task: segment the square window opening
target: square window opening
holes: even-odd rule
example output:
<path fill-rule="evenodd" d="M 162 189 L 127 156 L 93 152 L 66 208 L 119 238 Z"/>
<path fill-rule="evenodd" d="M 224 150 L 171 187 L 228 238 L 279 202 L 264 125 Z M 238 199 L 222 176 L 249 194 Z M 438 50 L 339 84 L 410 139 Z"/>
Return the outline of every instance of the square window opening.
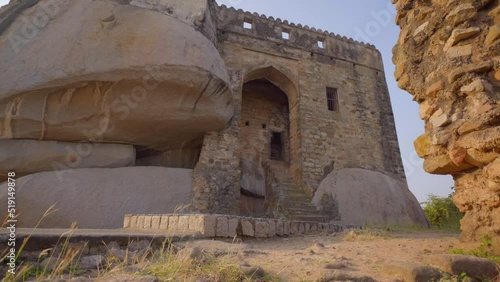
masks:
<path fill-rule="evenodd" d="M 253 27 L 253 25 L 251 21 L 249 20 L 244 20 L 244 21 L 243 25 L 244 29 L 249 29 L 250 31 Z"/>
<path fill-rule="evenodd" d="M 336 88 L 327 87 L 326 91 L 327 97 L 327 102 L 328 110 L 331 111 L 336 112 L 339 110 L 338 99 L 338 92 Z"/>
<path fill-rule="evenodd" d="M 325 41 L 323 39 L 319 39 L 317 43 L 317 44 L 320 49 L 324 49 L 325 47 Z"/>
<path fill-rule="evenodd" d="M 286 40 L 289 40 L 290 38 L 290 31 L 288 30 L 283 30 L 282 33 L 282 38 Z"/>

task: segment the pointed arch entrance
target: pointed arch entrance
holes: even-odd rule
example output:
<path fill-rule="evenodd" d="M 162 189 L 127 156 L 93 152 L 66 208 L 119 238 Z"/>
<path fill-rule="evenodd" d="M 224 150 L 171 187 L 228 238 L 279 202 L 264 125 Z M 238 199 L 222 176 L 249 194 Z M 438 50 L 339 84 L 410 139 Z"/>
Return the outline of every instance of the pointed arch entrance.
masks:
<path fill-rule="evenodd" d="M 272 186 L 279 182 L 292 179 L 295 166 L 293 161 L 297 159 L 298 140 L 297 123 L 297 92 L 294 83 L 285 75 L 274 67 L 267 67 L 250 72 L 245 77 L 242 89 L 240 124 L 240 162 L 242 175 L 241 180 L 241 210 L 243 214 L 262 215 L 273 209 L 277 196 Z"/>

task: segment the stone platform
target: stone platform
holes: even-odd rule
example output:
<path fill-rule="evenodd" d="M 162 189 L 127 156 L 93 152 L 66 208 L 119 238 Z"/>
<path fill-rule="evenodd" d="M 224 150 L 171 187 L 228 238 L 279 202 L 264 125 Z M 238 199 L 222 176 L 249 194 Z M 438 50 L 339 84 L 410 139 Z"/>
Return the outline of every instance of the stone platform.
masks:
<path fill-rule="evenodd" d="M 166 242 L 176 242 L 194 240 L 203 238 L 198 233 L 189 231 L 179 232 L 165 232 L 165 230 L 142 230 L 120 229 L 79 229 L 71 230 L 67 229 L 23 228 L 18 228 L 16 231 L 16 246 L 20 246 L 24 240 L 28 240 L 23 250 L 28 251 L 37 251 L 45 249 L 53 248 L 58 245 L 62 245 L 67 240 L 70 245 L 86 245 L 90 248 L 96 248 L 106 250 L 106 245 L 117 245 L 125 247 L 131 244 L 141 242 L 142 245 L 148 245 L 154 249 L 158 249 Z M 0 245 L 6 246 L 9 238 L 9 231 L 5 228 L 0 228 Z"/>
<path fill-rule="evenodd" d="M 240 236 L 246 237 L 265 238 L 279 236 L 298 235 L 321 231 L 334 232 L 340 232 L 346 229 L 360 228 L 352 225 L 342 225 L 327 223 L 283 220 L 264 218 L 253 218 L 227 215 L 207 214 L 167 214 L 163 215 L 126 215 L 124 218 L 124 228 L 127 229 L 165 231 L 176 233 L 189 232 L 193 232 L 199 236 L 206 238 L 226 238 Z"/>

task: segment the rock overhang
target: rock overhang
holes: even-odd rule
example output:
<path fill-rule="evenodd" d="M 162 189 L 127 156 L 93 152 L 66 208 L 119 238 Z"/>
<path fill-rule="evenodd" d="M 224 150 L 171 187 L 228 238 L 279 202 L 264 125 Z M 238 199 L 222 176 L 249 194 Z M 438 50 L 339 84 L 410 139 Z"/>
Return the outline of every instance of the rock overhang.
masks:
<path fill-rule="evenodd" d="M 205 132 L 223 130 L 233 114 L 234 106 L 227 71 L 219 52 L 206 31 L 200 31 L 200 23 L 212 28 L 209 8 L 205 0 L 206 16 L 202 18 L 201 6 L 195 9 L 198 16 L 190 17 L 181 9 L 169 15 L 159 12 L 160 5 L 182 5 L 174 1 L 131 1 L 127 6 L 114 1 L 75 1 L 67 2 L 43 0 L 31 7 L 25 8 L 3 33 L 0 38 L 0 42 L 4 48 L 0 48 L 0 99 L 2 123 L 0 137 L 5 138 L 26 138 L 71 141 L 96 141 L 82 135 L 85 128 L 93 128 L 102 131 L 97 141 L 123 143 L 167 149 L 175 149 L 202 137 Z M 33 27 L 27 25 L 41 13 L 46 13 L 50 18 L 45 25 L 34 26 L 32 38 L 23 37 L 23 31 Z M 157 135 L 148 137 L 141 133 L 135 142 L 121 133 L 134 130 L 134 123 L 138 132 L 148 128 Z M 48 13 L 43 7 L 51 2 L 59 5 Z M 108 130 L 111 123 L 115 125 L 114 134 Z M 62 125 L 57 125 L 57 118 L 63 118 Z M 163 131 L 167 134 L 158 135 L 155 131 Z M 85 124 L 80 118 L 92 122 Z M 81 107 L 81 102 L 89 108 Z M 71 126 L 78 123 L 82 126 Z"/>

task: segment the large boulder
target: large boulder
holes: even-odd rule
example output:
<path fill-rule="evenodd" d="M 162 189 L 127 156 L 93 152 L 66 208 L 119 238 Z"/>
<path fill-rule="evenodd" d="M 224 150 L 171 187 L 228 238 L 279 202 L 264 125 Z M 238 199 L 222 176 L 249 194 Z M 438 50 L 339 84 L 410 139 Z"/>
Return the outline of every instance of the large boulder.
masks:
<path fill-rule="evenodd" d="M 70 169 L 81 168 L 118 168 L 122 167 L 133 166 L 135 162 L 135 151 L 134 147 L 130 145 L 110 144 L 88 143 L 77 143 L 46 141 L 0 139 L 0 181 L 6 180 L 8 172 L 15 172 L 18 177 L 34 173 L 45 171 Z"/>
<path fill-rule="evenodd" d="M 81 228 L 122 228 L 124 214 L 155 214 L 174 213 L 176 209 L 189 204 L 192 184 L 192 170 L 154 167 L 130 167 L 113 169 L 80 169 L 52 172 L 44 172 L 22 177 L 16 180 L 16 208 L 18 216 L 18 227 L 35 227 L 44 214 L 54 204 L 56 211 L 46 216 L 38 227 L 44 228 L 69 228 L 74 221 Z M 0 202 L 7 203 L 7 183 L 0 184 Z M 7 209 L 1 209 L 0 218 L 5 218 Z"/>
<path fill-rule="evenodd" d="M 329 174 L 321 183 L 313 198 L 312 203 L 319 209 L 346 224 L 379 226 L 377 225 L 394 225 L 417 226 L 429 227 L 429 223 L 421 207 L 415 197 L 407 187 L 402 183 L 382 173 L 363 169 L 352 168 L 338 170 Z"/>
<path fill-rule="evenodd" d="M 14 1 L 0 12 L 0 137 L 45 140 L 70 141 L 91 141 L 134 144 L 164 150 L 173 150 L 189 147 L 198 147 L 205 132 L 223 130 L 233 114 L 233 100 L 226 68 L 214 42 L 215 26 L 213 13 L 206 0 L 189 1 L 189 5 L 179 1 L 142 0 L 126 1 L 104 0 L 97 1 L 87 0 L 73 1 L 42 0 L 38 1 Z"/>

